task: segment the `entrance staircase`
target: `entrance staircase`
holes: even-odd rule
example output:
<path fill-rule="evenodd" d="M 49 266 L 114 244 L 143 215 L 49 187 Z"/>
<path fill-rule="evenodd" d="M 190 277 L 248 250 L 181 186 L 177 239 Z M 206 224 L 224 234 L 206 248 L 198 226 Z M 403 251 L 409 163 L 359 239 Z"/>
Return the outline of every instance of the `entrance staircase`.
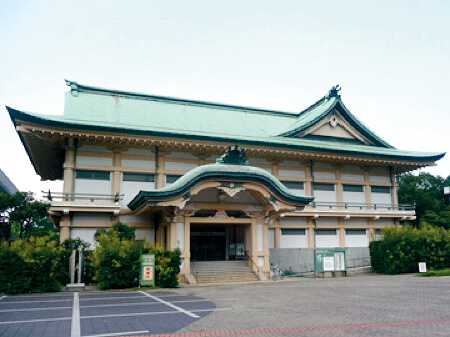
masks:
<path fill-rule="evenodd" d="M 195 277 L 196 283 L 215 283 L 238 282 L 248 282 L 259 281 L 259 279 L 254 272 L 251 271 L 244 261 L 193 261 L 191 264 L 191 274 Z"/>

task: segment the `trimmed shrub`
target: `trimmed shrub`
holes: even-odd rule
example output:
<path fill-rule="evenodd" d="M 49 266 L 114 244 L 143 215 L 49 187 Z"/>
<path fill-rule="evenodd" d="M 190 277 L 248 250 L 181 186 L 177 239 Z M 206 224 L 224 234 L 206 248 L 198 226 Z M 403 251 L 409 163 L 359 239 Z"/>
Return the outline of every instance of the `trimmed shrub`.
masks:
<path fill-rule="evenodd" d="M 180 252 L 177 250 L 173 252 L 168 251 L 141 240 L 135 240 L 134 235 L 134 229 L 128 227 L 120 223 L 115 223 L 107 232 L 99 230 L 96 234 L 96 239 L 99 244 L 93 252 L 92 256 L 89 260 L 89 268 L 95 271 L 94 281 L 100 289 L 120 289 L 134 287 L 138 286 L 140 266 L 140 258 L 142 254 L 155 254 L 155 280 L 156 286 L 165 287 L 174 287 L 178 286 L 178 275 L 180 271 Z"/>
<path fill-rule="evenodd" d="M 441 269 L 450 268 L 450 231 L 441 228 L 431 227 L 415 228 L 407 226 L 396 228 L 389 228 L 383 229 L 383 240 L 379 241 L 374 241 L 370 243 L 370 250 L 372 265 L 376 273 L 394 274 L 418 272 L 418 262 L 426 262 L 429 269 Z"/>
<path fill-rule="evenodd" d="M 13 294 L 29 292 L 45 292 L 60 291 L 59 275 L 61 254 L 63 250 L 56 241 L 51 240 L 49 236 L 31 237 L 26 240 L 19 240 L 12 242 L 10 247 L 7 243 L 3 243 L 0 249 L 0 292 L 9 294 Z"/>

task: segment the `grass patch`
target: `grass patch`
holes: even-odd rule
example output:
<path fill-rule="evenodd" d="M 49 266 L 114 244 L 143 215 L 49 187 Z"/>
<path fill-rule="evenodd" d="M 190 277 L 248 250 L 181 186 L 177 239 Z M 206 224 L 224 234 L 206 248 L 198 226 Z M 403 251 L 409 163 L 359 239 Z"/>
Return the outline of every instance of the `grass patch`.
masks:
<path fill-rule="evenodd" d="M 450 276 L 450 268 L 448 269 L 438 270 L 434 270 L 423 273 L 416 273 L 416 276 L 423 277 L 435 277 L 446 276 Z"/>

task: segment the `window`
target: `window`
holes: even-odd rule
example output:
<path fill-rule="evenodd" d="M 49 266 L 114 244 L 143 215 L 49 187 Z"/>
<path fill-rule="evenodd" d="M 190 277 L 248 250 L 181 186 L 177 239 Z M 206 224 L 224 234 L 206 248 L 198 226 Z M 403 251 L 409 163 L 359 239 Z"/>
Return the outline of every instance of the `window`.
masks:
<path fill-rule="evenodd" d="M 166 184 L 170 184 L 173 183 L 178 180 L 181 176 L 182 175 L 166 175 Z"/>
<path fill-rule="evenodd" d="M 364 190 L 362 185 L 343 185 L 343 191 L 346 192 L 363 192 Z"/>
<path fill-rule="evenodd" d="M 389 194 L 390 192 L 390 187 L 388 186 L 371 186 L 371 192 L 374 193 L 378 193 Z"/>
<path fill-rule="evenodd" d="M 334 191 L 335 189 L 335 188 L 334 184 L 322 183 L 313 183 L 313 190 L 318 191 Z"/>
<path fill-rule="evenodd" d="M 79 179 L 101 180 L 110 180 L 110 172 L 104 171 L 93 171 L 81 170 L 77 170 L 76 173 L 76 178 Z"/>
<path fill-rule="evenodd" d="M 154 182 L 155 180 L 155 176 L 154 174 L 136 173 L 124 172 L 123 175 L 123 181 L 143 182 Z"/>
<path fill-rule="evenodd" d="M 305 229 L 281 229 L 281 235 L 305 235 Z"/>
<path fill-rule="evenodd" d="M 292 181 L 282 181 L 282 182 L 287 188 L 297 190 L 303 190 L 304 188 L 304 182 Z"/>

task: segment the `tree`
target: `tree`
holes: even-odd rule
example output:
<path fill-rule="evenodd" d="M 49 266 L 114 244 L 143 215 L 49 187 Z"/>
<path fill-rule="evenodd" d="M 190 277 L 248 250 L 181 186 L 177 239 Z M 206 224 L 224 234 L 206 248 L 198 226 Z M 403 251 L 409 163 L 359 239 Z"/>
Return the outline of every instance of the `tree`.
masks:
<path fill-rule="evenodd" d="M 428 173 L 420 173 L 418 176 L 409 173 L 398 176 L 399 189 L 398 190 L 399 203 L 415 204 L 416 219 L 410 222 L 417 227 L 428 223 L 432 225 L 450 229 L 450 208 L 444 192 L 444 186 L 450 185 L 450 175 L 445 179 L 439 176 L 434 176 Z"/>
<path fill-rule="evenodd" d="M 26 193 L 22 192 L 19 192 L 13 195 L 10 195 L 0 192 L 0 211 L 2 234 L 1 238 L 8 240 L 12 232 L 18 235 L 19 238 L 28 237 L 32 235 L 37 235 L 54 234 L 54 228 L 48 217 L 48 209 L 49 205 L 35 200 Z"/>

